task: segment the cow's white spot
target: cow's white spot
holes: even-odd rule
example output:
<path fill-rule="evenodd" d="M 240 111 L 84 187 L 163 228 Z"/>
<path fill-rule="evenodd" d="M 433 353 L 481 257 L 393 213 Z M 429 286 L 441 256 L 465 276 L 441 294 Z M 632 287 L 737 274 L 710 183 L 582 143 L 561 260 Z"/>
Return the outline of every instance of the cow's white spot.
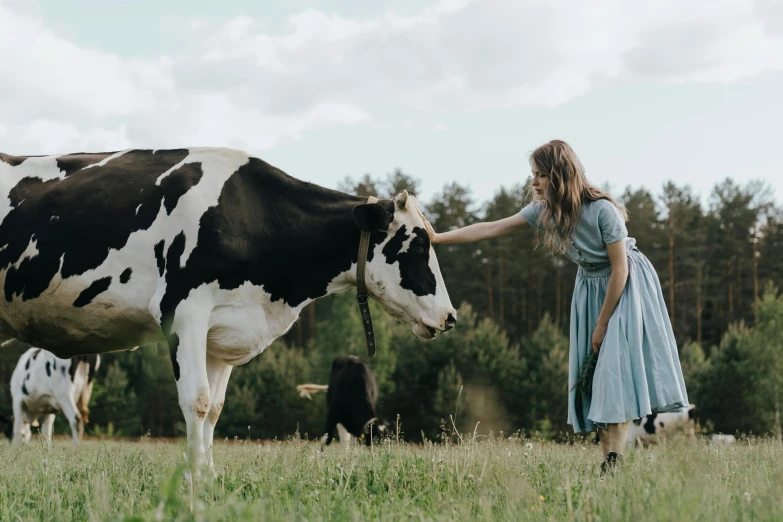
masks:
<path fill-rule="evenodd" d="M 38 255 L 39 251 L 37 249 L 37 242 L 35 239 L 31 239 L 27 246 L 25 250 L 17 261 L 13 266 L 18 269 L 21 263 L 28 258 L 32 258 Z"/>
<path fill-rule="evenodd" d="M 110 161 L 127 153 L 135 149 L 124 149 L 126 150 L 119 151 L 111 155 L 96 163 L 87 166 L 84 168 L 101 167 L 105 165 Z"/>

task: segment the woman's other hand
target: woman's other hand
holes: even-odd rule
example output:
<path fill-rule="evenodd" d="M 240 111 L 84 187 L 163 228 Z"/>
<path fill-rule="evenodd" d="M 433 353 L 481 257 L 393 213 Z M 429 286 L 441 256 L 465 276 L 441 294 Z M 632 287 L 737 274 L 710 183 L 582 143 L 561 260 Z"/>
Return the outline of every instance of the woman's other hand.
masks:
<path fill-rule="evenodd" d="M 593 351 L 596 355 L 598 354 L 602 344 L 607 332 L 608 326 L 607 324 L 601 325 L 599 323 L 596 327 L 592 336 L 592 345 Z"/>

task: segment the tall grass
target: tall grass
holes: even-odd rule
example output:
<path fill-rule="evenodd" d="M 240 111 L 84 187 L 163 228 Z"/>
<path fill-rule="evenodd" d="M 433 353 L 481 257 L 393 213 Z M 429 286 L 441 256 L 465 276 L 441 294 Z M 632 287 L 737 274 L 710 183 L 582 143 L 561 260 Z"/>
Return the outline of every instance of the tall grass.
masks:
<path fill-rule="evenodd" d="M 189 489 L 183 478 L 183 443 L 85 441 L 79 453 L 72 453 L 68 441 L 57 441 L 49 453 L 37 441 L 13 452 L 7 442 L 0 442 L 0 520 L 9 520 L 412 520 L 632 520 L 636 522 L 651 520 L 783 520 L 781 444 L 772 440 L 748 439 L 731 446 L 711 446 L 702 441 L 678 441 L 627 452 L 624 465 L 615 476 L 598 477 L 599 450 L 578 440 L 560 444 L 518 438 L 477 441 L 466 435 L 464 442 L 415 446 L 392 442 L 368 449 L 357 446 L 348 451 L 335 444 L 322 453 L 316 443 L 292 440 L 284 443 L 222 442 L 215 449 L 217 477 L 199 487 L 191 513 Z"/>

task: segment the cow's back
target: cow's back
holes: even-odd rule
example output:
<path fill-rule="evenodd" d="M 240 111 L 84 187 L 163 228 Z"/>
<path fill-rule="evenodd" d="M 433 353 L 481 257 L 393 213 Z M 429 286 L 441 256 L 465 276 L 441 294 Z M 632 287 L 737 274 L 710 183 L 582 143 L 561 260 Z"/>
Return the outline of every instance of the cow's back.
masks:
<path fill-rule="evenodd" d="M 332 364 L 327 392 L 327 404 L 335 400 L 346 400 L 352 397 L 361 397 L 366 400 L 374 407 L 377 401 L 377 386 L 375 377 L 367 364 L 357 356 L 342 356 L 336 358 Z"/>

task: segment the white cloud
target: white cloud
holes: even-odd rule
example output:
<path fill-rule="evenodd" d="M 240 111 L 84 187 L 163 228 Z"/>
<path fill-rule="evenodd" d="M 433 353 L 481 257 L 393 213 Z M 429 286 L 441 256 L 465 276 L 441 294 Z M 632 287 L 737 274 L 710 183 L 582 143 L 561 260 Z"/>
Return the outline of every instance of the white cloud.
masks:
<path fill-rule="evenodd" d="M 310 9 L 291 16 L 278 32 L 264 32 L 257 20 L 243 15 L 220 25 L 206 19 L 183 19 L 171 29 L 198 33 L 204 46 L 193 54 L 167 48 L 155 59 L 129 59 L 98 49 L 86 49 L 68 41 L 32 15 L 24 14 L 17 2 L 0 1 L 0 53 L 5 71 L 0 82 L 0 111 L 6 131 L 5 146 L 12 153 L 46 152 L 58 147 L 115 149 L 131 145 L 155 146 L 222 145 L 257 150 L 272 147 L 284 140 L 296 140 L 312 129 L 365 124 L 376 129 L 395 122 L 381 121 L 374 115 L 380 105 L 404 111 L 430 113 L 558 105 L 601 85 L 627 81 L 732 82 L 769 69 L 783 69 L 783 11 L 776 0 L 721 0 L 704 4 L 677 0 L 583 2 L 442 0 L 409 17 L 388 12 L 365 18 L 347 18 Z"/>

